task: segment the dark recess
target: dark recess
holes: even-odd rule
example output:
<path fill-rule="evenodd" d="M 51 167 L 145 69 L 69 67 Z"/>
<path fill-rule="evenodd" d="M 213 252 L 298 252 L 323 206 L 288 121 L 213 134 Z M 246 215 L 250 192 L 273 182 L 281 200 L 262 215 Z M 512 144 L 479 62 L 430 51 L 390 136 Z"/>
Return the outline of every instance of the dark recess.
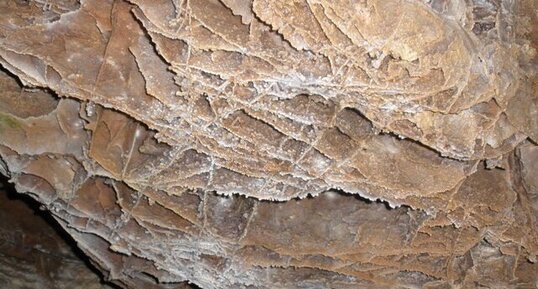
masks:
<path fill-rule="evenodd" d="M 120 289 L 122 288 L 110 282 L 104 281 L 104 276 L 99 270 L 92 265 L 88 257 L 78 248 L 76 243 L 67 232 L 65 232 L 61 226 L 55 220 L 50 213 L 42 209 L 42 205 L 31 197 L 29 195 L 18 193 L 15 189 L 14 185 L 10 183 L 8 178 L 0 174 L 0 194 L 6 194 L 7 198 L 10 202 L 22 202 L 33 211 L 33 215 L 45 221 L 54 231 L 69 247 L 73 254 L 85 264 L 92 272 L 98 276 L 102 284 L 106 284 L 109 288 Z"/>

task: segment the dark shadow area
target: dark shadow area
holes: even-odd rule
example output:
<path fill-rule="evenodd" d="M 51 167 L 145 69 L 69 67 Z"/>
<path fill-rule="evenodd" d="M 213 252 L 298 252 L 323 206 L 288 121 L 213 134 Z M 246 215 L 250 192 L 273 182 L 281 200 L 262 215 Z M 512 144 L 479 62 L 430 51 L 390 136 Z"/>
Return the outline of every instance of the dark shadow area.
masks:
<path fill-rule="evenodd" d="M 28 224 L 36 223 L 37 228 L 42 228 L 42 229 L 31 231 L 26 228 L 17 228 L 18 223 L 12 222 L 11 224 L 5 223 L 1 226 L 9 229 L 13 229 L 14 232 L 23 231 L 26 239 L 32 240 L 32 246 L 24 250 L 29 254 L 44 254 L 60 262 L 64 259 L 68 262 L 78 261 L 86 266 L 89 271 L 97 276 L 101 284 L 108 286 L 103 288 L 121 289 L 121 287 L 109 282 L 104 281 L 104 277 L 101 271 L 94 267 L 87 256 L 77 246 L 76 242 L 58 223 L 50 213 L 43 209 L 41 204 L 28 195 L 18 193 L 13 184 L 8 182 L 8 178 L 0 174 L 0 197 L 4 203 L 0 206 L 0 210 L 5 210 L 1 214 L 12 214 L 15 209 L 17 213 L 16 218 Z M 53 233 L 53 239 L 48 238 L 54 246 L 50 246 L 50 244 L 34 244 L 45 237 L 46 233 Z M 72 254 L 66 256 L 64 252 L 60 252 L 61 249 L 65 249 L 67 247 Z M 23 247 L 28 244 L 9 244 L 13 247 Z M 15 253 L 16 256 L 24 261 L 24 255 L 21 256 L 19 252 Z M 50 249 L 56 246 L 56 241 L 59 245 L 56 252 Z M 48 228 L 43 228 L 43 224 L 47 224 Z M 15 242 L 20 240 L 14 237 Z M 47 249 L 39 249 L 44 246 Z M 26 211 L 24 207 L 29 208 Z M 29 255 L 27 259 L 31 259 Z"/>
<path fill-rule="evenodd" d="M 364 197 L 358 194 L 351 194 L 343 190 L 337 189 L 333 189 L 331 190 L 341 195 L 350 195 L 352 196 L 356 199 L 367 204 L 380 204 L 384 206 L 387 210 L 392 210 L 397 209 L 392 207 L 391 207 L 388 201 L 385 201 L 380 199 L 372 200 Z M 400 207 L 404 207 L 406 206 L 402 206 Z"/>

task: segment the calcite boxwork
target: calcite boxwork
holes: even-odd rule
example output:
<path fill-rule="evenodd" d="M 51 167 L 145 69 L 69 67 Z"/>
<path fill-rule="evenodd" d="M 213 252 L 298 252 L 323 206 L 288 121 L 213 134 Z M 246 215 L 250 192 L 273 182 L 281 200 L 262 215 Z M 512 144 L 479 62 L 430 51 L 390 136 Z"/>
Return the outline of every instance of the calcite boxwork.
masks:
<path fill-rule="evenodd" d="M 126 288 L 413 288 L 538 288 L 538 2 L 533 0 L 396 0 L 339 1 L 311 0 L 146 0 L 26 1 L 2 0 L 0 8 L 0 171 L 15 183 L 17 190 L 38 200 L 109 279 Z"/>

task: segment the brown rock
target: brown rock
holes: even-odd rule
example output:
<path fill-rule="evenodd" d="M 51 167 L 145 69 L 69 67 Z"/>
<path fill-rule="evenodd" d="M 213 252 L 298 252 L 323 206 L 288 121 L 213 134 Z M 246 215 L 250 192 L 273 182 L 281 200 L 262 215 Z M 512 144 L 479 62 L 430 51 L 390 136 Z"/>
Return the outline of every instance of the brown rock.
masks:
<path fill-rule="evenodd" d="M 189 282 L 203 288 L 532 288 L 538 284 L 538 193 L 537 102 L 536 1 L 418 1 L 363 1 L 283 0 L 98 1 L 88 0 L 36 2 L 0 1 L 0 63 L 9 73 L 0 74 L 0 171 L 15 182 L 19 191 L 28 193 L 44 204 L 89 257 L 122 286 L 135 288 L 180 288 Z"/>

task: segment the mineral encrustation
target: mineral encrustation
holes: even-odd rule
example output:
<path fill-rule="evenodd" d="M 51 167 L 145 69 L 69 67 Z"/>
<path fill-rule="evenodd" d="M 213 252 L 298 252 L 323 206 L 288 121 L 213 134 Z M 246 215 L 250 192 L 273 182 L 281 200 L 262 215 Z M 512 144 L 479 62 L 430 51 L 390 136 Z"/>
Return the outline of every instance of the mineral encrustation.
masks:
<path fill-rule="evenodd" d="M 349 288 L 538 288 L 538 0 L 99 0 L 0 0 L 0 155 L 0 172 L 10 178 L 18 190 L 37 199 L 106 276 L 124 288 Z"/>

